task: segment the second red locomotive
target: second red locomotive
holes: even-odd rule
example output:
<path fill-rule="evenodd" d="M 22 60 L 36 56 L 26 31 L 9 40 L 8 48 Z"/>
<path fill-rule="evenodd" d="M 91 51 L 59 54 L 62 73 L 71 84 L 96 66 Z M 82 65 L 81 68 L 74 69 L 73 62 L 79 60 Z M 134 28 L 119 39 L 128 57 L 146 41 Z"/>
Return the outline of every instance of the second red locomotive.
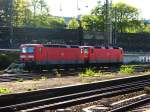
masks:
<path fill-rule="evenodd" d="M 35 68 L 39 67 L 42 69 L 46 68 L 61 67 L 69 67 L 74 66 L 78 67 L 98 65 L 101 66 L 105 64 L 109 65 L 116 64 L 121 64 L 123 60 L 123 51 L 121 48 L 115 47 L 103 47 L 87 46 L 69 45 L 49 44 L 51 45 L 37 44 L 24 44 L 20 46 L 21 51 L 20 54 L 20 61 L 24 63 L 25 63 L 28 68 L 32 68 L 35 67 Z"/>

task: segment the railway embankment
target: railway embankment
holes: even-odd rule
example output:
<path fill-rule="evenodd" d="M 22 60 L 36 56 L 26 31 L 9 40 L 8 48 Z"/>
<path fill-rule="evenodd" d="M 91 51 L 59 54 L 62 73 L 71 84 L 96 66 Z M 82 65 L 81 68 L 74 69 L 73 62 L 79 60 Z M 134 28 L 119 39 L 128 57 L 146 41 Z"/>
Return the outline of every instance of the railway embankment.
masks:
<path fill-rule="evenodd" d="M 87 73 L 82 73 L 84 72 L 78 73 L 78 72 L 73 74 L 72 75 L 73 71 L 63 73 L 59 72 L 56 74 L 49 73 L 47 74 L 36 74 L 32 73 L 28 74 L 24 73 L 14 74 L 5 74 L 0 76 L 0 87 L 2 88 L 9 89 L 11 93 L 22 92 L 31 91 L 41 89 L 57 87 L 64 86 L 79 84 L 87 83 L 91 83 L 97 81 L 107 80 L 119 78 L 123 78 L 129 76 L 135 76 L 139 75 L 150 74 L 150 72 L 133 72 L 132 69 L 128 68 L 126 69 L 121 70 L 123 71 L 115 72 L 106 72 L 96 71 L 98 72 L 91 71 L 87 71 Z M 91 75 L 92 74 L 94 75 Z"/>

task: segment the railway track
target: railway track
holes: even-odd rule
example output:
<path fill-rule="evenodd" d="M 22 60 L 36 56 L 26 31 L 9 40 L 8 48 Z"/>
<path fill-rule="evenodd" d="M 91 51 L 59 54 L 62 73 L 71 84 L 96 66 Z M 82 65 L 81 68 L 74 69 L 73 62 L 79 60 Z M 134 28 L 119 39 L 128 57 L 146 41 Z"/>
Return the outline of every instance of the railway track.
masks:
<path fill-rule="evenodd" d="M 31 92 L 21 93 L 6 95 L 1 95 L 0 98 L 0 112 L 13 112 L 17 111 L 36 112 L 42 112 L 46 110 L 54 110 L 82 104 L 91 102 L 99 100 L 103 98 L 106 98 L 118 95 L 129 93 L 136 91 L 141 91 L 146 86 L 150 86 L 150 75 L 143 75 L 145 76 L 141 76 L 121 78 L 113 80 L 102 81 L 89 84 L 79 85 L 69 86 L 65 87 L 51 88 L 53 89 L 40 90 Z"/>
<path fill-rule="evenodd" d="M 146 112 L 150 111 L 150 103 L 146 104 L 142 106 L 141 105 L 138 107 L 132 110 L 132 112 Z"/>
<path fill-rule="evenodd" d="M 98 104 L 93 105 L 91 106 L 87 106 L 87 107 L 82 109 L 83 112 L 126 112 L 130 111 L 129 112 L 133 110 L 136 112 L 146 112 L 144 111 L 136 111 L 139 110 L 138 108 L 141 107 L 140 109 L 141 110 L 142 107 L 144 109 L 144 108 L 147 109 L 148 111 L 148 107 L 150 109 L 148 105 L 149 102 L 150 104 L 150 98 L 148 94 L 143 93 L 143 91 L 141 91 L 141 92 L 137 94 L 137 92 L 135 95 L 135 93 L 131 95 L 132 94 L 121 95 L 111 98 L 108 98 L 104 100 L 97 102 Z M 117 102 L 116 100 L 115 102 L 116 98 L 120 99 Z M 143 106 L 144 104 L 144 107 Z"/>
<path fill-rule="evenodd" d="M 139 107 L 141 105 L 142 105 L 146 104 L 150 102 L 150 97 L 146 97 L 146 98 L 141 99 L 128 104 L 122 106 L 114 109 L 110 110 L 110 112 L 121 112 L 133 109 Z"/>

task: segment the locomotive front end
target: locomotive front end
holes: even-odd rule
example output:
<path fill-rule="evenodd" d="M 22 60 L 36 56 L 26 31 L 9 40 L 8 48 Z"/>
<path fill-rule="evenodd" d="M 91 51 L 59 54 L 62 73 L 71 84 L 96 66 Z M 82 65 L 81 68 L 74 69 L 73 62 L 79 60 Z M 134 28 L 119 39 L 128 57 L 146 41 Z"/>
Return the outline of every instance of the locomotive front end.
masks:
<path fill-rule="evenodd" d="M 20 61 L 23 62 L 33 62 L 35 59 L 35 52 L 34 54 L 35 49 L 34 46 L 28 45 L 21 45 L 20 50 L 21 51 L 20 54 Z"/>

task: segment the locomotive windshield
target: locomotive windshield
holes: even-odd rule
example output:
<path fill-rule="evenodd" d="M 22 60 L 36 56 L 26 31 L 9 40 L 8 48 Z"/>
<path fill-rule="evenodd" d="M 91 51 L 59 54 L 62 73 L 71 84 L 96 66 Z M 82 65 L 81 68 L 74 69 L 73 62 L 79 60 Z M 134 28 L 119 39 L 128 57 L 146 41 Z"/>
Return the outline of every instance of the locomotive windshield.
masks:
<path fill-rule="evenodd" d="M 85 47 L 84 49 L 84 53 L 88 53 L 88 47 Z"/>
<path fill-rule="evenodd" d="M 34 48 L 32 47 L 23 47 L 21 51 L 23 52 L 21 53 L 34 53 Z"/>

